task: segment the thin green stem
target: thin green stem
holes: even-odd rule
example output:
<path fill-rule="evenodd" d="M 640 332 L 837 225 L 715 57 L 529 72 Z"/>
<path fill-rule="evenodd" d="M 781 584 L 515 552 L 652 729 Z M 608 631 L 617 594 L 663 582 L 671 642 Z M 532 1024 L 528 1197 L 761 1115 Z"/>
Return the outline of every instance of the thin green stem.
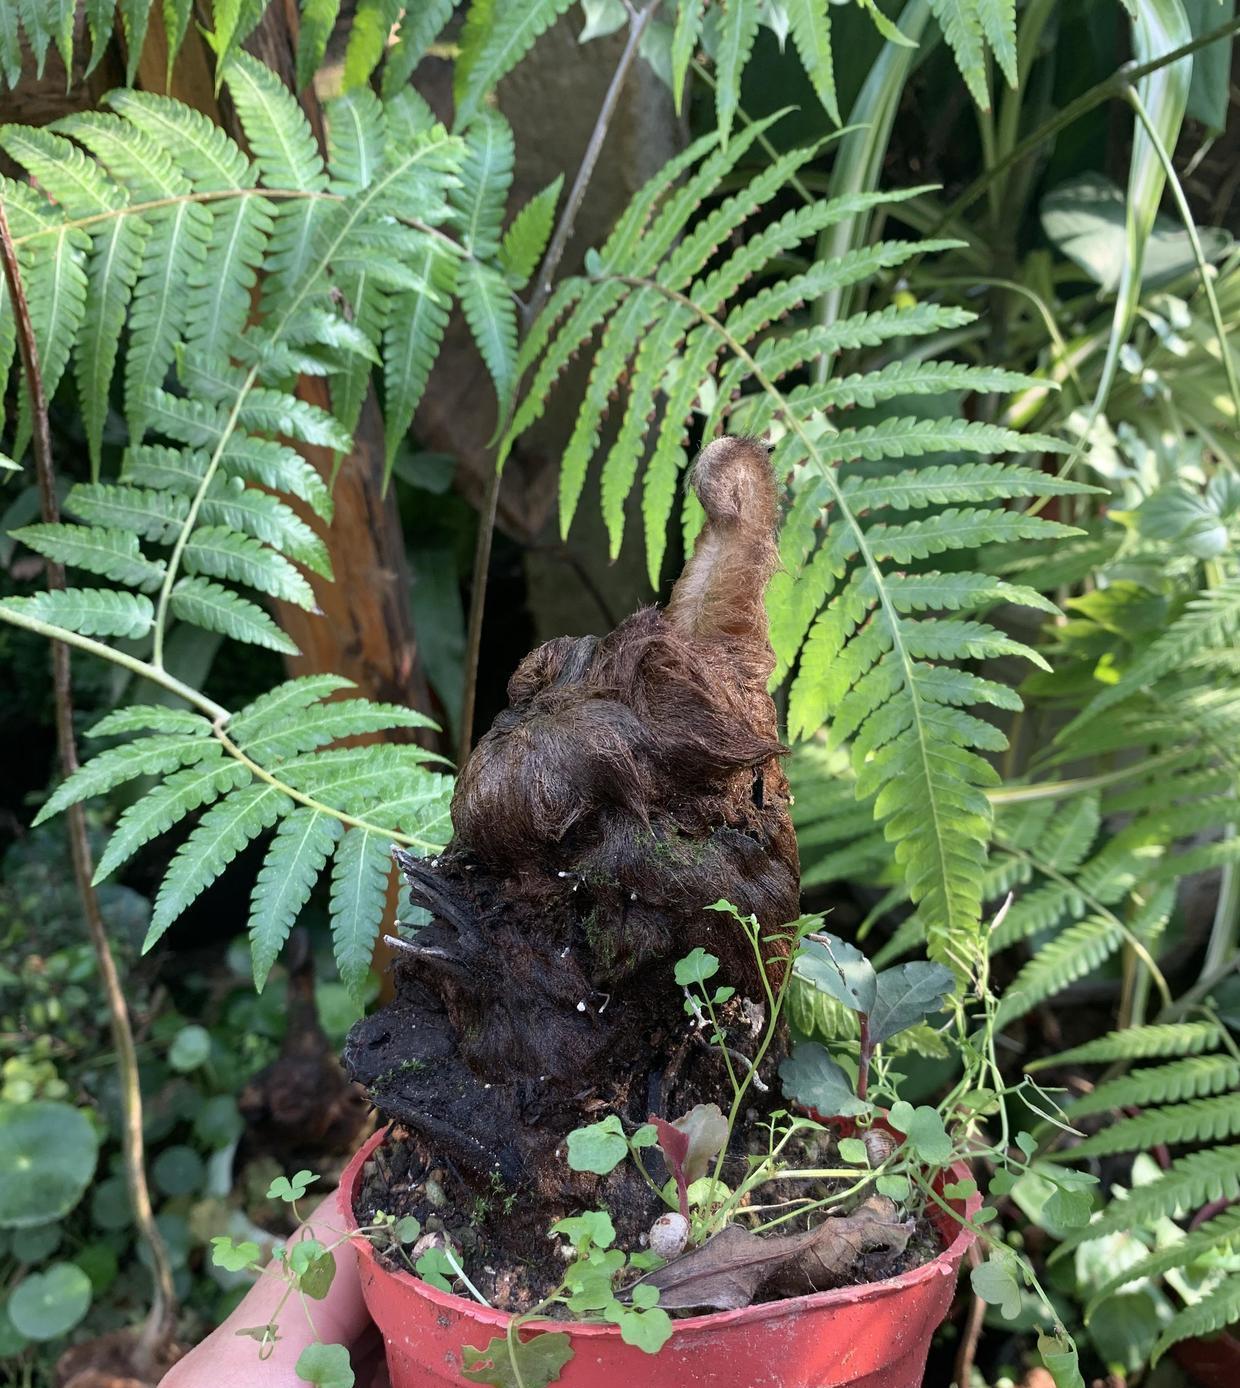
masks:
<path fill-rule="evenodd" d="M 1205 257 L 1193 215 L 1169 153 L 1136 87 L 1128 87 L 1126 97 L 1143 126 L 1160 162 L 1180 214 L 1194 257 L 1202 289 L 1206 297 L 1235 411 L 1235 425 L 1240 428 L 1240 388 L 1227 338 L 1227 331 L 1215 291 L 1211 269 Z"/>
<path fill-rule="evenodd" d="M 1083 794 L 1147 774 L 1153 770 L 1182 759 L 1184 754 L 1182 750 L 1174 750 L 1115 771 L 1087 777 L 1075 778 L 1026 786 L 1002 787 L 984 792 L 993 806 L 1026 803 L 1048 799 L 1060 799 Z"/>

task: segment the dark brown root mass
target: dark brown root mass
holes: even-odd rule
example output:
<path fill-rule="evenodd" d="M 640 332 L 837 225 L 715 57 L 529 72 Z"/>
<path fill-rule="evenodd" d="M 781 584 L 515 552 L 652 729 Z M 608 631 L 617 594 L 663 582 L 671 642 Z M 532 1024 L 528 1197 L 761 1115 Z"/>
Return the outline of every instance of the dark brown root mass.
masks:
<path fill-rule="evenodd" d="M 394 1001 L 352 1029 L 345 1062 L 382 1111 L 403 1124 L 422 1164 L 443 1169 L 478 1199 L 501 1189 L 514 1195 L 509 1223 L 514 1243 L 571 1208 L 626 1202 L 627 1167 L 606 1180 L 569 1172 L 563 1142 L 571 1129 L 614 1112 L 632 1129 L 652 1112 L 674 1117 L 696 1102 L 732 1099 L 719 1057 L 694 1034 L 672 975 L 675 961 L 699 944 L 721 958 L 720 981 L 761 1000 L 761 979 L 748 940 L 730 918 L 704 908 L 724 897 L 771 930 L 798 915 L 799 874 L 775 711 L 766 687 L 773 666 L 762 596 L 775 563 L 776 490 L 766 449 L 754 440 L 720 439 L 703 451 L 690 476 L 707 520 L 666 608 L 640 610 L 603 638 L 557 639 L 531 652 L 509 681 L 509 704 L 461 770 L 453 803 L 454 840 L 437 860 L 397 855 L 415 900 L 434 917 L 397 961 Z"/>

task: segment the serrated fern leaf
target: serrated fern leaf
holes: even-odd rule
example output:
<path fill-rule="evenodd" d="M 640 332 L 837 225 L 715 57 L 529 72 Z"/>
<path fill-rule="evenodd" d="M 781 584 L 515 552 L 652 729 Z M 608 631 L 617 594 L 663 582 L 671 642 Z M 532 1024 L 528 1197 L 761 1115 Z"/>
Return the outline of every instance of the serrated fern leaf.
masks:
<path fill-rule="evenodd" d="M 816 93 L 832 120 L 838 125 L 840 120 L 833 63 L 829 0 L 786 0 L 785 8 L 792 37 L 803 66 L 813 85 Z"/>
<path fill-rule="evenodd" d="M 498 111 L 482 111 L 471 121 L 464 134 L 466 153 L 458 172 L 459 186 L 452 193 L 456 225 L 465 251 L 481 260 L 494 257 L 498 250 L 507 193 L 512 181 L 515 151 L 511 127 Z"/>
<path fill-rule="evenodd" d="M 178 916 L 207 888 L 246 846 L 292 808 L 292 803 L 284 793 L 269 784 L 256 783 L 231 792 L 208 811 L 173 858 L 156 895 L 150 925 L 143 946 L 144 952 L 152 948 Z"/>
<path fill-rule="evenodd" d="M 1082 1241 L 1099 1238 L 1119 1230 L 1148 1227 L 1161 1217 L 1174 1217 L 1178 1212 L 1198 1209 L 1216 1200 L 1232 1200 L 1240 1193 L 1240 1147 L 1232 1146 L 1197 1152 L 1178 1159 L 1156 1180 L 1130 1190 L 1125 1199 L 1113 1201 L 1089 1226 L 1068 1232 L 1051 1260 L 1058 1258 Z"/>
<path fill-rule="evenodd" d="M 493 382 L 502 407 L 509 396 L 515 383 L 517 343 L 517 326 L 515 306 L 508 286 L 499 272 L 477 260 L 471 259 L 461 263 L 458 274 L 458 291 L 465 318 Z"/>
<path fill-rule="evenodd" d="M 189 572 L 244 584 L 259 591 L 309 610 L 316 607 L 313 590 L 296 568 L 280 555 L 256 541 L 222 526 L 197 527 L 184 547 L 184 564 Z"/>
<path fill-rule="evenodd" d="M 716 50 L 716 109 L 717 121 L 723 143 L 727 143 L 739 104 L 742 72 L 751 55 L 759 24 L 759 7 L 755 0 L 723 0 Z"/>
<path fill-rule="evenodd" d="M 254 886 L 248 927 L 256 990 L 261 991 L 298 915 L 309 899 L 313 887 L 342 831 L 341 821 L 328 813 L 307 807 L 294 810 L 280 822 Z"/>
<path fill-rule="evenodd" d="M 241 641 L 290 655 L 300 655 L 299 648 L 261 607 L 218 583 L 192 576 L 184 576 L 175 583 L 170 595 L 170 608 L 175 617 L 207 630 L 221 633 Z"/>
<path fill-rule="evenodd" d="M 1104 1299 L 1122 1287 L 1151 1279 L 1173 1269 L 1188 1267 L 1198 1259 L 1210 1254 L 1232 1251 L 1240 1237 L 1240 1207 L 1232 1206 L 1206 1221 L 1180 1239 L 1158 1249 L 1106 1280 L 1095 1290 L 1091 1289 L 1091 1299 L 1087 1308 L 1087 1316 Z"/>
<path fill-rule="evenodd" d="M 503 236 L 498 253 L 498 263 L 510 285 L 518 289 L 526 285 L 540 261 L 548 243 L 563 183 L 562 173 L 554 181 L 528 201 L 517 214 Z"/>
<path fill-rule="evenodd" d="M 387 844 L 380 836 L 358 828 L 350 828 L 337 845 L 332 866 L 330 912 L 334 954 L 342 980 L 354 997 L 360 997 L 369 968 L 384 909 L 391 864 Z"/>
<path fill-rule="evenodd" d="M 1221 1038 L 1219 1027 L 1210 1020 L 1178 1023 L 1149 1024 L 1112 1033 L 1053 1056 L 1041 1058 L 1027 1067 L 1031 1072 L 1052 1067 L 1065 1067 L 1089 1063 L 1110 1063 L 1122 1061 L 1197 1055 L 1218 1045 Z"/>
<path fill-rule="evenodd" d="M 486 94 L 521 60 L 545 30 L 572 5 L 573 0 L 473 0 L 461 38 L 461 55 L 456 65 L 454 87 L 457 126 L 464 126 L 473 118 Z"/>
<path fill-rule="evenodd" d="M 382 78 L 382 91 L 385 99 L 394 96 L 406 87 L 418 63 L 445 27 L 455 8 L 455 0 L 424 0 L 421 4 L 407 8 L 399 27 L 395 44 L 388 51 Z"/>
<path fill-rule="evenodd" d="M 1240 1135 L 1240 1095 L 1232 1094 L 1190 1101 L 1170 1107 L 1147 1110 L 1139 1115 L 1118 1121 L 1058 1154 L 1063 1160 L 1076 1160 L 1131 1151 L 1147 1151 L 1160 1144 L 1172 1146 L 1193 1143 L 1214 1143 Z"/>
<path fill-rule="evenodd" d="M 317 704 L 292 716 L 279 727 L 271 727 L 257 736 L 244 739 L 243 747 L 251 758 L 266 766 L 294 755 L 314 750 L 338 739 L 402 727 L 434 728 L 430 719 L 414 710 L 364 699 L 346 699 Z"/>
<path fill-rule="evenodd" d="M 109 713 L 88 729 L 85 736 L 96 738 L 139 732 L 186 732 L 208 737 L 212 726 L 202 715 L 183 709 L 154 704 L 128 706 Z"/>
<path fill-rule="evenodd" d="M 434 292 L 402 292 L 393 296 L 385 336 L 384 370 L 385 392 L 385 475 L 390 475 L 396 452 L 411 425 L 448 323 L 451 300 L 456 284 L 458 260 L 428 238 L 421 250 L 417 268 Z"/>
<path fill-rule="evenodd" d="M 68 588 L 47 591 L 29 597 L 1 599 L 0 605 L 54 626 L 85 635 L 122 637 L 137 640 L 149 634 L 154 616 L 154 606 L 146 596 L 109 590 Z"/>
<path fill-rule="evenodd" d="M 1140 1069 L 1126 1076 L 1100 1084 L 1088 1094 L 1076 1099 L 1070 1106 L 1069 1116 L 1073 1119 L 1124 1108 L 1183 1102 L 1228 1091 L 1240 1085 L 1240 1062 L 1227 1053 L 1187 1057 L 1159 1066 Z"/>
<path fill-rule="evenodd" d="M 120 817 L 100 859 L 93 879 L 97 883 L 105 879 L 144 845 L 172 828 L 193 811 L 213 802 L 220 796 L 247 784 L 250 780 L 249 770 L 237 762 L 216 760 L 172 773 L 128 807 Z"/>
<path fill-rule="evenodd" d="M 189 764 L 220 757 L 222 749 L 216 741 L 195 735 L 158 735 L 104 751 L 89 760 L 57 787 L 34 820 L 36 826 L 69 806 L 96 795 L 102 794 L 127 781 L 146 775 L 162 775 Z"/>
<path fill-rule="evenodd" d="M 298 717 L 305 709 L 339 691 L 353 687 L 350 680 L 331 674 L 320 674 L 301 677 L 284 682 L 256 699 L 233 716 L 228 725 L 229 736 L 244 742 L 269 730 L 278 731 L 292 718 Z"/>
<path fill-rule="evenodd" d="M 1151 1354 L 1151 1363 L 1155 1365 L 1170 1347 L 1186 1339 L 1207 1337 L 1235 1323 L 1240 1317 L 1240 1276 L 1232 1272 L 1197 1301 L 1178 1313 L 1161 1334 Z"/>
<path fill-rule="evenodd" d="M 10 534 L 44 557 L 72 568 L 78 568 L 113 580 L 126 586 L 148 590 L 158 585 L 164 574 L 163 562 L 149 560 L 142 555 L 136 534 L 96 527 L 57 522 L 32 525 L 13 530 Z"/>

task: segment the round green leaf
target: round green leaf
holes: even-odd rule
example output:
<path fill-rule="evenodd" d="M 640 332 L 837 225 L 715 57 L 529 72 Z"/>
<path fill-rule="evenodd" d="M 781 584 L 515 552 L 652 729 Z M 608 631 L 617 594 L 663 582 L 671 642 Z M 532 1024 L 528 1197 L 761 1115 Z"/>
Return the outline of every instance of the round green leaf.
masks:
<path fill-rule="evenodd" d="M 203 1065 L 210 1055 L 211 1045 L 210 1033 L 204 1027 L 197 1025 L 187 1025 L 178 1032 L 169 1050 L 168 1061 L 172 1068 L 183 1073 L 191 1071 Z"/>
<path fill-rule="evenodd" d="M 201 1189 L 205 1176 L 205 1166 L 200 1154 L 184 1144 L 165 1148 L 155 1159 L 151 1167 L 153 1182 L 161 1192 L 170 1197 L 191 1194 Z"/>
<path fill-rule="evenodd" d="M 355 1381 L 347 1349 L 343 1345 L 315 1343 L 306 1347 L 297 1360 L 295 1371 L 298 1378 L 322 1388 L 351 1388 Z"/>
<path fill-rule="evenodd" d="M 9 1297 L 7 1308 L 10 1320 L 18 1332 L 32 1340 L 51 1340 L 67 1333 L 83 1318 L 90 1306 L 92 1291 L 90 1279 L 76 1264 L 63 1262 L 54 1264 L 43 1272 L 30 1275 L 18 1284 Z"/>
<path fill-rule="evenodd" d="M 807 1042 L 796 1046 L 792 1052 L 780 1065 L 779 1073 L 784 1094 L 789 1100 L 816 1111 L 825 1117 L 838 1116 L 854 1116 L 869 1111 L 870 1105 L 856 1096 L 854 1087 L 847 1074 L 832 1058 L 823 1046 L 816 1042 Z"/>
<path fill-rule="evenodd" d="M 95 1170 L 98 1142 L 95 1130 L 84 1112 L 64 1103 L 42 1101 L 19 1105 L 0 1102 L 0 1227 L 30 1227 L 63 1217 L 78 1203 Z"/>
<path fill-rule="evenodd" d="M 718 958 L 701 947 L 695 947 L 688 955 L 679 960 L 675 966 L 674 977 L 677 984 L 683 987 L 696 983 L 703 983 L 715 975 L 720 967 Z"/>
<path fill-rule="evenodd" d="M 22 1264 L 31 1265 L 40 1263 L 50 1256 L 60 1244 L 62 1229 L 59 1224 L 53 1223 L 15 1232 L 11 1238 L 10 1245 L 13 1254 Z"/>
<path fill-rule="evenodd" d="M 613 1114 L 600 1122 L 571 1132 L 567 1138 L 568 1162 L 571 1169 L 605 1175 L 612 1171 L 627 1154 L 628 1149 L 619 1118 Z"/>
<path fill-rule="evenodd" d="M 205 1101 L 195 1115 L 193 1129 L 195 1137 L 207 1147 L 213 1150 L 227 1147 L 241 1135 L 244 1124 L 234 1099 L 228 1095 L 216 1095 Z"/>
<path fill-rule="evenodd" d="M 98 1228 L 109 1232 L 127 1228 L 132 1222 L 132 1212 L 127 1188 L 124 1179 L 118 1176 L 113 1176 L 99 1183 L 94 1189 L 91 1200 L 91 1220 Z"/>

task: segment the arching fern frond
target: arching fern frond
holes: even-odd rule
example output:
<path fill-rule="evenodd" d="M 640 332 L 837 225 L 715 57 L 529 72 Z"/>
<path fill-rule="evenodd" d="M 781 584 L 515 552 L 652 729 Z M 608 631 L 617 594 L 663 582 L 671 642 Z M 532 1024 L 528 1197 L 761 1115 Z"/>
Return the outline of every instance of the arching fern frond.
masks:
<path fill-rule="evenodd" d="M 1073 534 L 1067 527 L 995 506 L 995 498 L 1048 495 L 1059 486 L 1032 466 L 992 462 L 998 455 L 1062 451 L 1057 441 L 974 421 L 904 415 L 844 428 L 830 411 L 868 398 L 937 393 L 948 379 L 959 389 L 1009 387 L 1024 379 L 952 363 L 842 378 L 830 399 L 797 394 L 796 373 L 809 359 L 838 356 L 844 344 L 937 330 L 945 319 L 922 305 L 890 308 L 821 330 L 798 328 L 796 311 L 830 287 L 860 282 L 946 243 L 885 241 L 791 275 L 777 271 L 802 243 L 860 206 L 895 205 L 905 194 L 842 198 L 751 225 L 812 151 L 793 150 L 738 186 L 739 159 L 762 129 L 751 125 L 722 148 L 708 139 L 640 191 L 608 242 L 589 259 L 590 277 L 565 283 L 534 326 L 519 365 L 531 378 L 503 447 L 532 422 L 569 357 L 595 335 L 590 382 L 565 454 L 561 480 L 561 527 L 570 524 L 606 417 L 623 382 L 624 416 L 601 466 L 602 507 L 614 556 L 623 538 L 626 499 L 641 475 L 647 422 L 661 409 L 661 420 L 643 480 L 643 510 L 652 579 L 657 579 L 677 478 L 687 462 L 686 434 L 694 407 L 705 400 L 712 423 L 724 428 L 755 419 L 779 431 L 772 466 L 790 490 L 781 574 L 768 602 L 781 673 L 795 670 L 787 705 L 790 735 L 807 739 L 828 725 L 832 744 L 849 746 L 858 797 L 871 800 L 926 930 L 932 955 L 967 976 L 980 941 L 982 870 L 992 814 L 983 790 L 997 779 L 981 753 L 1005 746 L 999 730 L 967 710 L 975 704 L 1018 705 L 1013 692 L 956 664 L 1011 653 L 1044 665 L 1040 655 L 979 618 L 1002 601 L 1049 607 L 1038 593 L 977 574 L 923 571 L 923 558 L 1011 538 Z M 689 226 L 692 207 L 719 198 Z M 712 391 L 718 361 L 723 360 L 721 387 Z M 931 455 L 935 466 L 906 465 Z"/>

